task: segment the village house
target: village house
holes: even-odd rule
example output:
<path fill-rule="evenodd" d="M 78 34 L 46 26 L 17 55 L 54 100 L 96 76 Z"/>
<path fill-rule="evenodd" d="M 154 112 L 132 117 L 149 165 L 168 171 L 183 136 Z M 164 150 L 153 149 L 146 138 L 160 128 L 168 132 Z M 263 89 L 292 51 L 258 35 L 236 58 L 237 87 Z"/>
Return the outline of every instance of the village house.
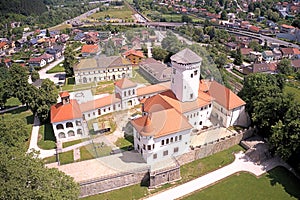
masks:
<path fill-rule="evenodd" d="M 291 63 L 292 67 L 296 70 L 294 71 L 299 71 L 300 69 L 300 59 L 295 59 L 297 60 L 292 60 Z"/>
<path fill-rule="evenodd" d="M 103 55 L 102 55 L 91 58 L 83 59 L 79 60 L 81 61 L 72 69 L 74 70 L 75 80 L 76 84 L 83 84 L 87 83 L 103 81 L 114 80 L 120 79 L 125 77 L 129 78 L 132 77 L 132 65 L 127 59 L 120 56 L 113 56 L 107 57 Z"/>
<path fill-rule="evenodd" d="M 272 51 L 268 50 L 263 52 L 262 51 L 262 55 L 263 59 L 267 62 L 270 62 L 274 60 L 274 55 Z"/>
<path fill-rule="evenodd" d="M 29 66 L 32 67 L 37 67 L 41 68 L 45 66 L 47 63 L 48 62 L 44 59 L 40 57 L 32 57 L 34 58 L 30 58 L 28 61 Z"/>
<path fill-rule="evenodd" d="M 293 48 L 289 47 L 287 48 L 282 48 L 280 49 L 282 53 L 282 58 L 286 58 L 291 59 L 293 57 L 294 53 Z"/>
<path fill-rule="evenodd" d="M 144 57 L 143 53 L 144 52 L 140 51 L 134 49 L 130 49 L 132 50 L 129 50 L 124 53 L 123 54 L 124 57 L 130 61 L 132 65 L 136 65 L 140 63 Z"/>
<path fill-rule="evenodd" d="M 251 73 L 276 73 L 277 67 L 278 66 L 274 63 L 256 63 L 254 64 L 243 68 L 243 73 L 247 75 Z"/>
<path fill-rule="evenodd" d="M 100 49 L 98 45 L 83 45 L 81 51 L 82 57 L 89 57 L 96 56 L 100 51 Z"/>
<path fill-rule="evenodd" d="M 63 56 L 64 48 L 64 47 L 60 45 L 57 45 L 50 47 L 46 49 L 46 53 L 53 55 L 55 59 L 56 60 L 62 57 Z"/>

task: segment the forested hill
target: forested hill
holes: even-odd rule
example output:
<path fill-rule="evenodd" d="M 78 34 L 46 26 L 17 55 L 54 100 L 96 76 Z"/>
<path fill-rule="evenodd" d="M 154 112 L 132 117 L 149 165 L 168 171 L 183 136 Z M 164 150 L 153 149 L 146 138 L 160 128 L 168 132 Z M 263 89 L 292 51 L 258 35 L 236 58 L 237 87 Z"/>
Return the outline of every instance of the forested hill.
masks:
<path fill-rule="evenodd" d="M 7 16 L 15 14 L 19 14 L 27 16 L 32 15 L 39 15 L 48 10 L 43 0 L 1 0 L 0 3 L 0 16 Z"/>

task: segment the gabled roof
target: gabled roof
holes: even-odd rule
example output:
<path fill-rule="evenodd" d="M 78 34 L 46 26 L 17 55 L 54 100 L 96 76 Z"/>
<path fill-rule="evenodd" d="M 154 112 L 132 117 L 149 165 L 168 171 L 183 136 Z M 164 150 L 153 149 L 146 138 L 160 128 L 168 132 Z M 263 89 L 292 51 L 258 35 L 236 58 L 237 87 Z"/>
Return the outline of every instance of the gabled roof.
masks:
<path fill-rule="evenodd" d="M 251 48 L 241 48 L 240 51 L 241 49 L 241 54 L 244 55 L 249 55 L 252 50 L 253 52 L 253 49 Z"/>
<path fill-rule="evenodd" d="M 32 58 L 31 58 L 27 61 L 30 63 L 39 63 L 43 60 L 45 59 L 41 57 L 34 57 Z"/>
<path fill-rule="evenodd" d="M 168 90 L 170 87 L 170 82 L 164 82 L 166 83 L 157 84 L 144 87 L 138 88 L 137 91 L 137 95 L 139 96 L 148 95 L 150 94 L 162 92 Z"/>
<path fill-rule="evenodd" d="M 233 110 L 231 109 L 237 108 L 246 104 L 243 100 L 226 87 L 215 81 L 206 81 L 207 85 L 208 85 L 209 89 L 208 93 L 214 98 L 217 103 L 221 105 L 228 110 Z"/>
<path fill-rule="evenodd" d="M 281 48 L 281 50 L 284 56 L 285 55 L 293 55 L 294 53 L 293 48 L 289 47 L 287 48 Z"/>
<path fill-rule="evenodd" d="M 78 104 L 77 100 L 70 100 L 70 102 L 66 104 L 58 103 L 55 105 L 51 106 L 51 123 L 54 123 L 69 120 L 77 119 L 82 117 L 82 114 Z"/>
<path fill-rule="evenodd" d="M 136 49 L 132 49 L 127 51 L 123 54 L 125 57 L 126 57 L 130 55 L 132 55 L 143 58 L 144 56 L 142 51 L 134 50 Z"/>
<path fill-rule="evenodd" d="M 175 133 L 193 128 L 189 123 L 186 117 L 177 112 L 174 108 L 170 108 L 172 109 L 167 109 L 156 111 L 158 112 L 153 112 L 148 116 L 144 116 L 131 121 L 131 123 L 134 127 L 139 133 L 140 134 L 144 136 L 152 136 L 155 138 L 157 138 Z"/>
<path fill-rule="evenodd" d="M 111 105 L 116 103 L 121 102 L 120 96 L 117 94 L 113 94 L 106 96 L 102 98 L 90 101 L 88 101 L 84 103 L 80 104 L 80 108 L 82 112 L 85 112 L 90 111 L 95 109 L 100 108 Z"/>
<path fill-rule="evenodd" d="M 100 50 L 99 49 L 98 45 L 83 45 L 81 51 L 83 53 L 96 53 Z"/>
<path fill-rule="evenodd" d="M 300 59 L 295 59 L 297 60 L 293 60 L 291 61 L 291 65 L 295 68 L 300 68 Z"/>
<path fill-rule="evenodd" d="M 281 27 L 287 29 L 294 29 L 296 27 L 292 26 L 286 24 L 282 24 Z"/>
<path fill-rule="evenodd" d="M 120 87 L 118 88 L 123 89 L 135 87 L 137 86 L 137 84 L 126 78 L 123 78 L 115 82 L 115 86 Z"/>
<path fill-rule="evenodd" d="M 45 59 L 54 58 L 54 56 L 50 54 L 45 53 L 39 57 Z"/>
<path fill-rule="evenodd" d="M 175 54 L 176 55 L 171 56 L 171 60 L 177 63 L 184 64 L 197 63 L 202 61 L 202 58 L 199 56 L 194 52 L 187 48 L 186 48 L 182 50 Z"/>

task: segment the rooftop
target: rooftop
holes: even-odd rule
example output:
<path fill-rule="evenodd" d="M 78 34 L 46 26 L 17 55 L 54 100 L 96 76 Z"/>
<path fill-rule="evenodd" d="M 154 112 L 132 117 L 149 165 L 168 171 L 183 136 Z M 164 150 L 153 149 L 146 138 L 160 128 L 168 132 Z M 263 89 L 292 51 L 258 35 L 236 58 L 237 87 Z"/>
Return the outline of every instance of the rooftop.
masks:
<path fill-rule="evenodd" d="M 184 49 L 172 56 L 171 55 L 171 60 L 177 63 L 184 64 L 197 63 L 202 61 L 202 58 L 192 51 L 190 49 L 186 48 Z"/>

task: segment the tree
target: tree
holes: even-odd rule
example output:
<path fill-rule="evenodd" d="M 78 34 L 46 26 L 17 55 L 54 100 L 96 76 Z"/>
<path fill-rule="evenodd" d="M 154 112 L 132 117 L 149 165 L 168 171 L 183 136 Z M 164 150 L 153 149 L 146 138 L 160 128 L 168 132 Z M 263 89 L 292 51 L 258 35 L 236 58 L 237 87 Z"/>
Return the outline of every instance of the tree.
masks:
<path fill-rule="evenodd" d="M 22 67 L 16 64 L 13 64 L 12 67 L 9 68 L 9 73 L 10 77 L 9 81 L 8 81 L 11 88 L 11 95 L 19 99 L 22 103 L 23 104 L 28 104 L 28 96 L 29 98 L 28 89 L 29 85 L 28 80 L 28 75 L 25 68 Z"/>
<path fill-rule="evenodd" d="M 241 55 L 241 50 L 239 49 L 237 49 L 234 62 L 235 65 L 242 65 L 243 61 L 242 54 Z"/>
<path fill-rule="evenodd" d="M 167 33 L 167 37 L 164 38 L 161 43 L 163 49 L 164 49 L 174 54 L 175 52 L 176 54 L 179 50 L 183 48 L 183 46 L 184 46 L 172 32 L 168 31 Z"/>
<path fill-rule="evenodd" d="M 46 29 L 46 37 L 50 37 L 50 33 L 48 29 Z"/>
<path fill-rule="evenodd" d="M 285 58 L 286 59 L 283 59 L 278 63 L 277 68 L 279 72 L 283 74 L 288 75 L 292 74 L 294 71 L 293 66 L 292 68 L 291 62 L 290 60 Z"/>
<path fill-rule="evenodd" d="M 292 22 L 292 26 L 299 28 L 300 28 L 300 19 L 298 18 L 297 18 Z"/>
<path fill-rule="evenodd" d="M 259 17 L 261 13 L 260 8 L 255 8 L 254 13 L 256 17 Z"/>
<path fill-rule="evenodd" d="M 181 20 L 182 22 L 191 23 L 192 22 L 192 18 L 185 14 L 183 15 L 182 16 Z"/>
<path fill-rule="evenodd" d="M 253 41 L 249 42 L 249 48 L 251 48 L 255 51 L 259 51 L 258 52 L 262 51 L 262 46 L 256 41 Z"/>
<path fill-rule="evenodd" d="M 152 55 L 154 59 L 164 61 L 166 58 L 168 54 L 168 52 L 164 49 L 161 48 L 157 46 L 154 46 L 152 49 Z"/>
<path fill-rule="evenodd" d="M 218 58 L 215 59 L 215 63 L 219 69 L 220 68 L 223 67 L 226 63 L 227 62 L 227 58 L 226 54 L 221 53 L 216 56 Z"/>
<path fill-rule="evenodd" d="M 223 20 L 227 20 L 228 19 L 227 14 L 228 14 L 226 10 L 223 10 L 221 14 L 221 19 Z"/>
<path fill-rule="evenodd" d="M 65 49 L 64 56 L 64 62 L 63 64 L 65 69 L 66 75 L 66 76 L 70 77 L 74 75 L 73 66 L 75 63 L 75 58 L 74 53 L 70 47 L 68 47 Z"/>
<path fill-rule="evenodd" d="M 39 73 L 35 70 L 33 72 L 32 70 L 31 77 L 32 82 L 34 82 L 40 78 L 40 77 Z"/>

